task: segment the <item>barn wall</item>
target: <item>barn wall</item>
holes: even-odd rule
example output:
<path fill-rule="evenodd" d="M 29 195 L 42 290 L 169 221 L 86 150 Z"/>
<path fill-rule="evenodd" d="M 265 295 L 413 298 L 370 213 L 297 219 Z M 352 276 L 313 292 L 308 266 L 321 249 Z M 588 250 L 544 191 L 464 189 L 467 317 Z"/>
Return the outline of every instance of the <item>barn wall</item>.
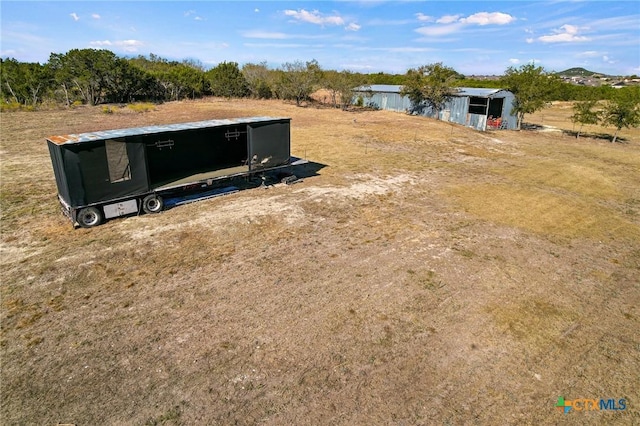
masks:
<path fill-rule="evenodd" d="M 399 92 L 383 91 L 379 91 L 368 96 L 365 92 L 356 94 L 356 97 L 361 96 L 365 106 L 400 112 L 408 112 L 415 114 L 443 120 L 474 128 L 478 130 L 486 130 L 487 126 L 487 116 L 482 114 L 475 114 L 469 113 L 469 108 L 471 96 L 455 96 L 437 113 L 430 108 L 426 107 L 417 109 L 413 108 L 409 99 L 407 96 L 401 96 Z M 488 97 L 489 100 L 494 99 L 503 99 L 503 104 L 501 116 L 506 125 L 507 129 L 517 129 L 517 118 L 511 114 L 515 97 L 512 93 L 505 90 L 501 90 Z"/>
<path fill-rule="evenodd" d="M 406 96 L 402 96 L 398 93 L 383 92 L 383 93 L 376 92 L 370 97 L 366 97 L 366 95 L 359 95 L 363 97 L 364 106 L 386 110 L 401 112 L 405 112 L 411 108 L 411 103 Z"/>
<path fill-rule="evenodd" d="M 514 106 L 515 100 L 515 95 L 510 92 L 505 91 L 500 93 L 504 97 L 504 101 L 502 115 L 503 119 L 507 121 L 507 129 L 517 129 L 517 117 L 511 113 Z"/>

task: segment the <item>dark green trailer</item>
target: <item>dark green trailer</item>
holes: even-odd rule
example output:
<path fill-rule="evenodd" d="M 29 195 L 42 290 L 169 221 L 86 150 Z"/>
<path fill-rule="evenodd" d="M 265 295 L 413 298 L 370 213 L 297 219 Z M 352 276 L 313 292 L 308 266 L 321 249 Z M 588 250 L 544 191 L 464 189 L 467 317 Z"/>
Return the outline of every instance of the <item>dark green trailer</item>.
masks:
<path fill-rule="evenodd" d="M 221 180 L 237 176 L 247 176 L 257 173 L 288 167 L 293 163 L 290 154 L 290 118 L 252 117 L 234 119 L 216 120 L 112 130 L 50 137 L 47 140 L 58 190 L 58 196 L 63 212 L 75 226 L 92 227 L 100 224 L 105 219 L 142 212 L 155 213 L 164 210 L 163 196 L 187 188 L 210 186 Z"/>

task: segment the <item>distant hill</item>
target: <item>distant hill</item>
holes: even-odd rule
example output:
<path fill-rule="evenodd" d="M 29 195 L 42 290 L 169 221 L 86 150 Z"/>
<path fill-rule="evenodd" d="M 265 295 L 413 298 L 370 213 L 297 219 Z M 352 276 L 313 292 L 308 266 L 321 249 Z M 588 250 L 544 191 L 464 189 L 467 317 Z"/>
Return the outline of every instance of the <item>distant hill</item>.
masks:
<path fill-rule="evenodd" d="M 564 71 L 558 72 L 556 74 L 569 77 L 580 76 L 584 77 L 591 76 L 595 74 L 603 75 L 600 73 L 594 72 L 581 67 L 574 67 L 576 68 L 571 68 Z"/>

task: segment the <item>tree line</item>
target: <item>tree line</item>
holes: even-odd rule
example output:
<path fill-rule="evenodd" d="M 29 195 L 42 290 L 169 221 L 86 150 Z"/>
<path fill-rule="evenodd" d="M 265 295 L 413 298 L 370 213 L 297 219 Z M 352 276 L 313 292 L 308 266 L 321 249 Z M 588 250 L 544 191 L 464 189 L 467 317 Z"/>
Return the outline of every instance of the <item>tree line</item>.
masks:
<path fill-rule="evenodd" d="M 25 63 L 12 59 L 0 59 L 0 105 L 33 108 L 47 101 L 68 106 L 79 104 L 129 103 L 139 101 L 163 102 L 214 96 L 233 98 L 275 98 L 294 101 L 299 105 L 310 98 L 311 94 L 320 88 L 325 89 L 331 105 L 345 109 L 352 104 L 354 87 L 378 84 L 394 84 L 403 86 L 402 93 L 410 98 L 414 109 L 429 107 L 438 110 L 454 95 L 456 87 L 485 87 L 503 88 L 515 93 L 515 103 L 512 113 L 517 115 L 519 129 L 525 115 L 540 110 L 549 102 L 555 100 L 576 100 L 572 120 L 580 125 L 589 124 L 613 125 L 617 130 L 640 125 L 640 87 L 617 89 L 609 87 L 581 87 L 562 82 L 558 76 L 532 64 L 508 68 L 500 79 L 491 82 L 471 80 L 441 63 L 428 64 L 399 75 L 381 73 L 364 74 L 347 71 L 324 70 L 316 60 L 285 63 L 278 69 L 270 69 L 265 62 L 244 64 L 241 68 L 236 62 L 223 62 L 208 70 L 196 60 L 171 61 L 153 54 L 131 58 L 118 57 L 111 51 L 99 49 L 73 49 L 64 54 L 52 53 L 47 64 Z"/>
<path fill-rule="evenodd" d="M 196 60 L 172 61 L 154 55 L 123 58 L 108 50 L 96 49 L 73 49 L 64 54 L 52 53 L 47 63 L 24 63 L 11 58 L 0 60 L 0 100 L 3 105 L 11 104 L 32 107 L 46 102 L 66 105 L 81 104 L 95 105 L 107 103 L 126 103 L 140 101 L 159 102 L 201 98 L 205 96 L 271 98 L 292 100 L 299 104 L 308 99 L 315 90 L 323 88 L 329 92 L 329 101 L 336 107 L 347 107 L 351 100 L 353 87 L 377 84 L 407 85 L 417 81 L 418 70 L 408 70 L 406 74 L 365 74 L 348 71 L 323 70 L 317 61 L 296 61 L 284 64 L 278 69 L 270 69 L 266 63 L 249 63 L 240 67 L 236 62 L 223 62 L 208 70 Z M 545 94 L 545 101 L 558 100 L 612 99 L 616 90 L 609 87 L 584 87 L 557 82 Z M 489 81 L 471 80 L 449 68 L 445 67 L 447 71 L 446 84 L 461 87 L 493 87 L 510 88 L 515 70 L 511 68 L 499 80 Z"/>
<path fill-rule="evenodd" d="M 236 62 L 223 62 L 208 70 L 199 62 L 193 60 L 171 61 L 153 54 L 131 58 L 118 57 L 112 51 L 97 49 L 73 49 L 64 54 L 51 54 L 46 64 L 20 62 L 14 59 L 0 59 L 0 100 L 3 105 L 11 104 L 32 107 L 48 102 L 66 105 L 81 104 L 92 105 L 144 101 L 159 102 L 201 98 L 205 96 L 269 98 L 292 100 L 299 104 L 308 99 L 311 93 L 319 88 L 327 89 L 335 106 L 346 106 L 342 100 L 351 100 L 351 88 L 367 83 L 365 75 L 346 71 L 339 72 L 321 69 L 317 61 L 284 63 L 280 69 L 271 69 L 264 63 L 248 63 L 241 67 Z"/>

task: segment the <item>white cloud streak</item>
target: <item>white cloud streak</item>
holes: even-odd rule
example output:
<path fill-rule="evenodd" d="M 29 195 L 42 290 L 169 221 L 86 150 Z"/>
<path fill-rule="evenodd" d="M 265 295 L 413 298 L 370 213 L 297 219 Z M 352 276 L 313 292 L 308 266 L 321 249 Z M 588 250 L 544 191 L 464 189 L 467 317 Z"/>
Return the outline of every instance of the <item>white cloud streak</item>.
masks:
<path fill-rule="evenodd" d="M 476 24 L 481 26 L 488 25 L 505 25 L 515 21 L 515 18 L 511 15 L 499 12 L 487 13 L 489 12 L 481 12 L 472 15 L 466 18 L 459 19 L 461 23 L 468 24 Z"/>
<path fill-rule="evenodd" d="M 332 15 L 325 15 L 317 10 L 308 11 L 304 9 L 295 10 L 287 9 L 284 14 L 298 21 L 323 26 L 344 26 L 344 29 L 348 31 L 357 31 L 361 29 L 361 26 L 354 22 L 348 23 L 340 16 L 336 14 Z"/>
<path fill-rule="evenodd" d="M 281 32 L 271 32 L 265 31 L 254 30 L 250 31 L 246 31 L 241 35 L 246 38 L 267 39 L 287 39 L 291 37 L 286 34 Z"/>
<path fill-rule="evenodd" d="M 583 58 L 593 58 L 598 57 L 602 54 L 600 52 L 596 51 L 585 51 L 580 53 L 576 56 Z"/>
<path fill-rule="evenodd" d="M 357 31 L 361 29 L 361 26 L 355 23 L 349 23 L 345 28 L 346 30 L 351 31 Z"/>
<path fill-rule="evenodd" d="M 131 40 L 122 40 L 112 41 L 108 40 L 98 41 L 91 41 L 89 44 L 92 46 L 100 48 L 101 47 L 113 47 L 118 48 L 126 52 L 137 52 L 140 47 L 144 46 L 144 43 L 142 41 L 130 39 Z"/>
<path fill-rule="evenodd" d="M 554 30 L 554 34 L 542 36 L 537 39 L 544 43 L 562 43 L 583 42 L 591 40 L 587 37 L 578 35 L 580 30 L 577 26 L 565 24 L 558 29 Z"/>
<path fill-rule="evenodd" d="M 426 15 L 422 13 L 418 13 L 415 15 L 418 20 L 418 21 L 425 22 L 433 22 L 435 19 L 433 17 Z"/>
<path fill-rule="evenodd" d="M 441 24 L 450 24 L 456 22 L 460 19 L 460 15 L 446 15 L 436 20 L 436 23 Z"/>
<path fill-rule="evenodd" d="M 460 31 L 466 27 L 473 26 L 502 25 L 506 25 L 516 21 L 516 18 L 508 14 L 500 12 L 480 12 L 464 17 L 457 15 L 445 15 L 435 20 L 436 25 L 424 26 L 414 30 L 420 34 L 431 37 L 439 37 L 449 35 Z M 434 19 L 420 13 L 417 13 L 418 20 L 428 22 Z"/>
<path fill-rule="evenodd" d="M 443 25 L 424 27 L 419 28 L 414 30 L 420 34 L 431 37 L 439 37 L 449 35 L 460 31 L 464 26 L 460 24 L 452 24 L 450 25 Z"/>
<path fill-rule="evenodd" d="M 318 11 L 319 10 L 308 11 L 304 9 L 296 10 L 284 10 L 285 15 L 293 18 L 300 21 L 320 25 L 344 25 L 345 23 L 344 19 L 337 15 L 329 16 L 325 16 Z"/>
<path fill-rule="evenodd" d="M 321 34 L 321 35 L 292 34 L 280 32 L 274 32 L 259 30 L 250 30 L 248 31 L 241 32 L 241 35 L 245 38 L 255 39 L 276 40 L 294 39 L 298 40 L 305 39 L 311 40 L 324 39 L 328 38 L 329 36 Z"/>
<path fill-rule="evenodd" d="M 74 21 L 76 21 L 80 20 L 80 17 L 74 12 L 70 14 L 70 15 Z"/>

